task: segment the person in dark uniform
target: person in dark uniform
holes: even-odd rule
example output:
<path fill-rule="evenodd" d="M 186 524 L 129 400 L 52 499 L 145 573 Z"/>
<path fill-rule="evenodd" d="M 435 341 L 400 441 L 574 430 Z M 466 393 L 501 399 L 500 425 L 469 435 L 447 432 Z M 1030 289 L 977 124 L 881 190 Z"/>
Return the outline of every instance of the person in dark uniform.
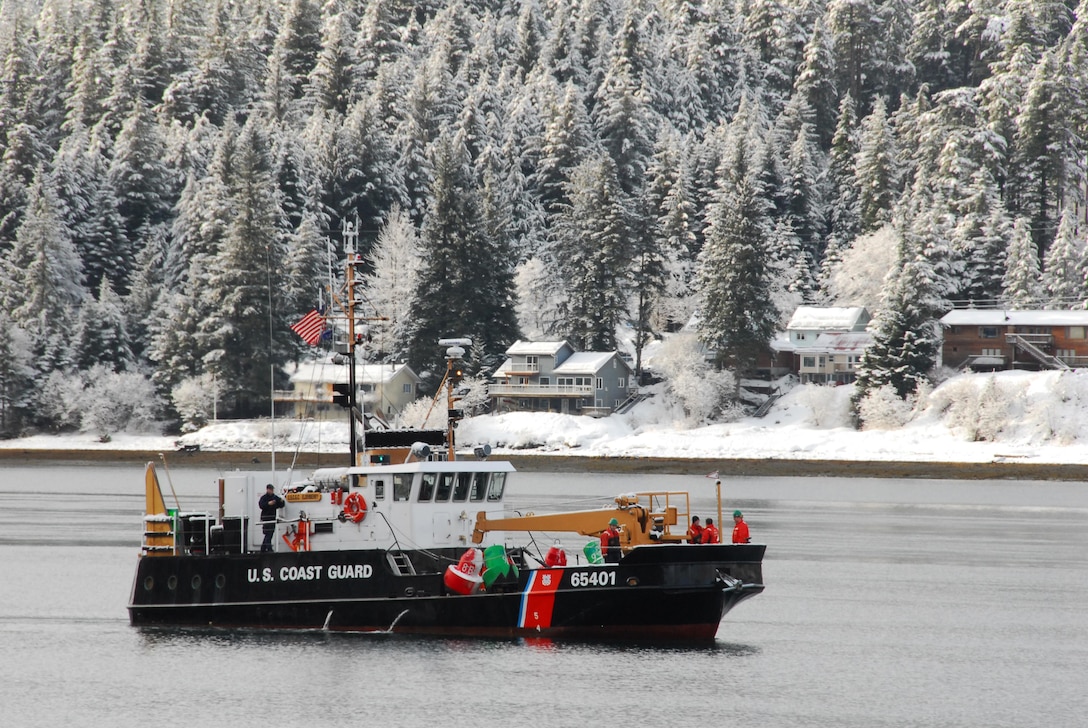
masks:
<path fill-rule="evenodd" d="M 261 511 L 261 520 L 263 524 L 264 540 L 260 552 L 273 552 L 272 539 L 275 532 L 275 523 L 277 515 L 277 510 L 285 507 L 285 501 L 275 494 L 273 485 L 269 483 L 266 487 L 266 492 L 260 499 L 258 504 Z"/>
<path fill-rule="evenodd" d="M 609 523 L 608 527 L 601 533 L 600 540 L 601 550 L 605 561 L 609 563 L 616 563 L 620 561 L 622 554 L 620 546 L 620 536 L 619 523 L 616 518 L 612 518 Z"/>

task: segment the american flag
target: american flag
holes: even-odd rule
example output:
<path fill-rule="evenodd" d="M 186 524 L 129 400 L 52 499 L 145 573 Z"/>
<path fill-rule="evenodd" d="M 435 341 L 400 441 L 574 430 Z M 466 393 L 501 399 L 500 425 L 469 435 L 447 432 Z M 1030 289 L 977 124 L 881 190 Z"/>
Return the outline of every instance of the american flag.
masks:
<path fill-rule="evenodd" d="M 321 339 L 325 325 L 325 321 L 323 316 L 317 309 L 313 309 L 297 322 L 290 327 L 295 332 L 308 344 L 312 346 L 318 344 Z"/>

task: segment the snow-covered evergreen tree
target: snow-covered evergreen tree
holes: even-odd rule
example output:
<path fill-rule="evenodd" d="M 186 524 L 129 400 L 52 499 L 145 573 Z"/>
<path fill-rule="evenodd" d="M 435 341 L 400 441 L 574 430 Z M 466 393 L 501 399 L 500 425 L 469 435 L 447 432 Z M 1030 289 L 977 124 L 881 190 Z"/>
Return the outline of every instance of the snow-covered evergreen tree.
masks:
<path fill-rule="evenodd" d="M 128 334 L 125 314 L 121 299 L 113 289 L 107 278 L 102 278 L 96 297 L 87 299 L 79 311 L 75 329 L 76 348 L 78 353 L 78 365 L 81 370 L 88 370 L 97 365 L 104 366 L 114 371 L 130 371 L 135 369 L 135 360 Z"/>
<path fill-rule="evenodd" d="M 512 266 L 509 250 L 502 250 L 486 237 L 483 221 L 483 201 L 472 171 L 464 140 L 459 135 L 443 134 L 436 143 L 433 158 L 434 182 L 429 194 L 431 201 L 420 234 L 422 260 L 410 309 L 408 360 L 415 370 L 433 376 L 427 386 L 436 390 L 445 371 L 444 350 L 437 345 L 440 338 L 469 337 L 475 344 L 467 362 L 471 374 L 498 366 L 507 347 L 517 339 Z"/>
<path fill-rule="evenodd" d="M 1054 242 L 1048 247 L 1043 263 L 1042 284 L 1048 297 L 1047 308 L 1058 309 L 1083 308 L 1088 298 L 1085 275 L 1088 270 L 1088 257 L 1083 236 L 1077 233 L 1074 213 L 1067 208 L 1063 213 Z"/>
<path fill-rule="evenodd" d="M 860 232 L 872 232 L 891 219 L 893 207 L 898 195 L 899 171 L 899 162 L 893 133 L 888 123 L 884 98 L 876 98 L 872 113 L 863 120 L 861 124 L 854 172 L 859 196 L 858 201 Z"/>
<path fill-rule="evenodd" d="M 735 128 L 736 140 L 720 171 L 721 184 L 716 199 L 708 212 L 706 240 L 700 255 L 697 283 L 700 298 L 699 317 L 699 337 L 717 356 L 718 364 L 743 373 L 753 367 L 773 338 L 779 314 L 771 295 L 773 271 L 767 240 L 767 202 L 763 196 L 757 175 L 761 165 L 761 150 L 747 133 L 749 129 Z"/>
<path fill-rule="evenodd" d="M 556 284 L 567 290 L 567 300 L 562 302 L 557 318 L 558 335 L 568 339 L 578 350 L 609 351 L 615 349 L 617 326 L 628 316 L 627 295 L 630 289 L 631 236 L 629 203 L 622 190 L 614 162 L 607 154 L 601 154 L 588 159 L 572 171 L 567 193 L 570 203 L 564 208 L 553 229 L 549 252 L 549 265 L 553 267 Z"/>
<path fill-rule="evenodd" d="M 1032 238 L 1030 223 L 1025 217 L 1016 218 L 1008 248 L 1005 273 L 1003 279 L 1003 299 L 1006 306 L 1015 310 L 1020 310 L 1040 308 L 1045 300 L 1044 290 L 1041 282 L 1041 265 L 1038 250 Z"/>

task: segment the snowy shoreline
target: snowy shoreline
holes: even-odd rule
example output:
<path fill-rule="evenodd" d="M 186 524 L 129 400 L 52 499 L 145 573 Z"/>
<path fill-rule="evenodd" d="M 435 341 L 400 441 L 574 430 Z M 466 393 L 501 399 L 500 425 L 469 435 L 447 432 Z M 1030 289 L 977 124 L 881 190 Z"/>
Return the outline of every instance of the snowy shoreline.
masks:
<path fill-rule="evenodd" d="M 509 461 L 521 472 L 580 472 L 679 475 L 705 475 L 716 471 L 721 479 L 733 477 L 817 477 L 982 480 L 1088 481 L 1088 464 L 1035 462 L 1018 459 L 1000 459 L 988 462 L 961 462 L 926 460 L 850 460 L 807 458 L 676 458 L 609 456 L 583 456 L 567 454 L 520 454 L 499 452 L 492 457 Z M 170 467 L 210 467 L 245 470 L 269 466 L 272 453 L 260 451 L 201 450 L 197 451 L 124 449 L 61 449 L 0 447 L 0 467 L 9 462 L 36 464 L 60 463 L 123 464 L 165 463 Z M 286 467 L 292 460 L 297 469 L 344 466 L 346 453 L 276 453 L 277 468 Z"/>
<path fill-rule="evenodd" d="M 1047 480 L 1088 481 L 1088 370 L 1071 372 L 1017 372 L 955 376 L 936 389 L 896 426 L 858 430 L 849 425 L 849 387 L 798 386 L 776 402 L 768 416 L 694 426 L 681 422 L 660 396 L 650 399 L 626 414 L 600 418 L 547 413 L 511 413 L 465 418 L 456 430 L 458 450 L 470 456 L 475 445 L 491 445 L 494 458 L 510 460 L 518 469 L 541 472 L 627 472 L 764 476 Z M 259 419 L 211 422 L 198 431 L 180 436 L 117 433 L 104 443 L 90 433 L 34 436 L 0 442 L 0 461 L 159 462 L 164 456 L 168 464 L 240 469 L 269 466 L 274 448 L 277 468 L 345 465 L 349 434 L 346 422 Z"/>

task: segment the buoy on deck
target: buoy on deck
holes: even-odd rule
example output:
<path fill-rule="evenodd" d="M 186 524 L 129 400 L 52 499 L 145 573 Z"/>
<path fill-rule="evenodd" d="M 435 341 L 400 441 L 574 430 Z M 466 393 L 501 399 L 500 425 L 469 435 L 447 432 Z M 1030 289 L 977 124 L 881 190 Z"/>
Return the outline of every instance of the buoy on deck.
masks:
<path fill-rule="evenodd" d="M 604 560 L 599 541 L 590 541 L 585 546 L 583 550 L 589 564 L 598 565 L 604 563 Z"/>
<path fill-rule="evenodd" d="M 479 590 L 483 580 L 481 576 L 475 573 L 468 573 L 462 570 L 456 565 L 452 564 L 448 566 L 444 576 L 444 583 L 451 592 L 462 595 L 476 594 Z"/>
<path fill-rule="evenodd" d="M 550 568 L 553 567 L 566 566 L 567 563 L 566 554 L 558 542 L 550 548 L 545 557 L 545 565 Z"/>

